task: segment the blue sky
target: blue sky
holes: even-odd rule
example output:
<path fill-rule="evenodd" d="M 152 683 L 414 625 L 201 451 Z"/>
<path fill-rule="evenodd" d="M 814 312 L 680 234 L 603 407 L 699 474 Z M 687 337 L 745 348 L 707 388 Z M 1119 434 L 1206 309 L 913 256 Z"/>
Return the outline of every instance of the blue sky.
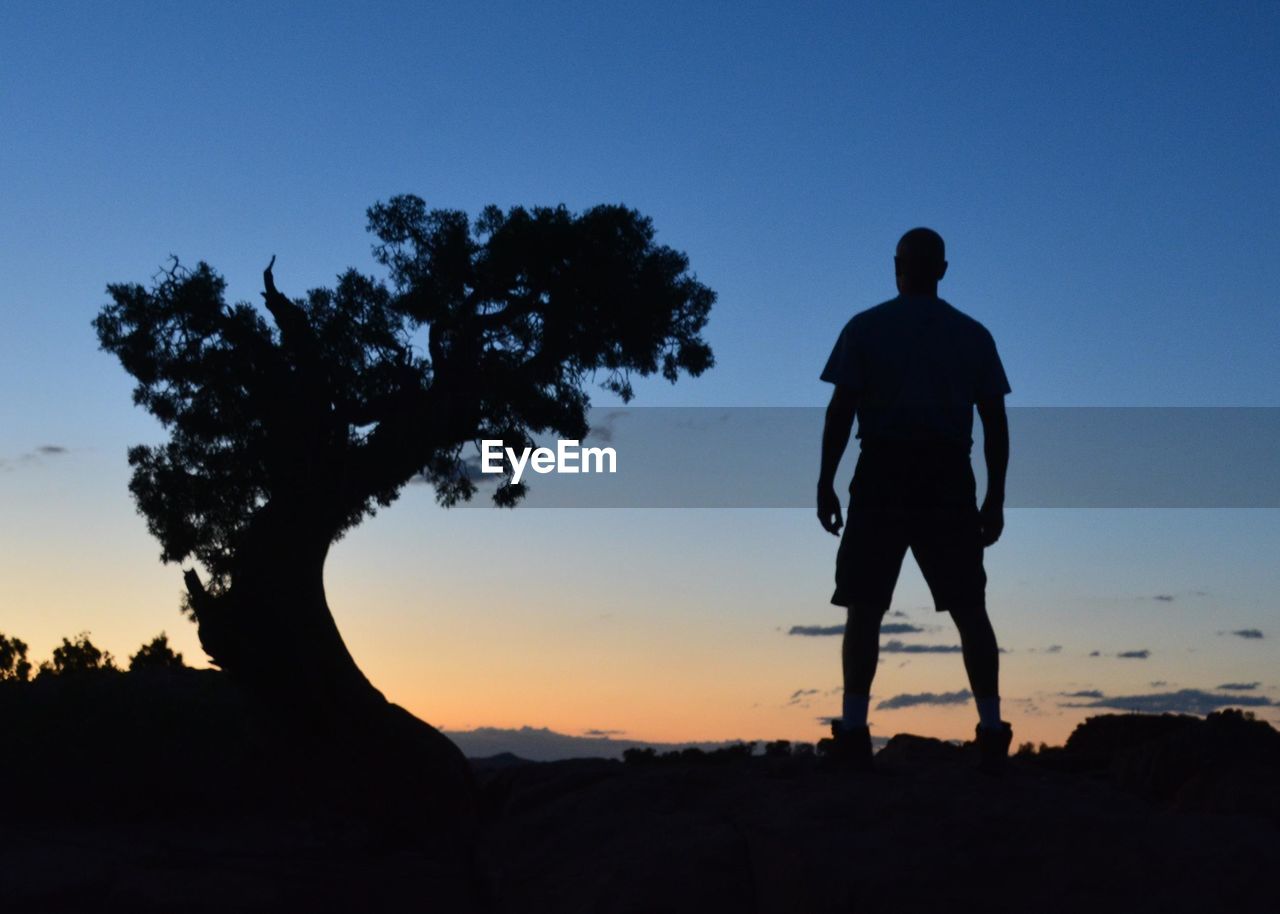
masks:
<path fill-rule="evenodd" d="M 351 265 L 372 269 L 363 209 L 393 193 L 416 192 L 432 205 L 476 211 L 485 204 L 625 202 L 642 210 L 720 297 L 707 332 L 719 365 L 701 380 L 641 385 L 640 404 L 821 405 L 828 392 L 816 375 L 847 316 L 892 294 L 891 247 L 904 229 L 926 223 L 946 236 L 952 265 L 941 294 L 988 325 L 997 339 L 1019 405 L 1280 405 L 1280 330 L 1274 293 L 1280 232 L 1279 8 L 1274 4 L 684 4 L 4 4 L 0 20 L 0 420 L 6 589 L 0 591 L 0 626 L 36 643 L 83 627 L 116 635 L 118 653 L 159 627 L 184 628 L 172 611 L 178 572 L 161 568 L 125 493 L 124 448 L 157 435 L 149 419 L 130 406 L 128 377 L 97 349 L 89 324 L 110 281 L 146 281 L 168 254 L 211 261 L 228 278 L 232 298 L 255 299 L 262 265 L 275 253 L 280 286 L 297 294 Z M 1120 631 L 1139 648 L 1158 633 L 1185 647 L 1225 626 L 1275 624 L 1274 573 L 1264 569 L 1280 526 L 1270 512 L 1022 512 L 992 560 L 993 591 L 1012 603 L 1005 629 L 1031 647 L 1040 625 L 1018 605 Z M 609 601 L 609 535 L 666 563 L 666 524 L 687 523 L 724 575 L 758 535 L 771 542 L 767 581 L 735 607 L 646 578 L 647 602 L 673 608 L 660 629 L 698 616 L 688 635 L 713 640 L 717 611 L 759 630 L 761 657 L 790 648 L 765 638 L 775 625 L 827 621 L 828 542 L 803 511 L 643 520 L 640 513 L 446 517 L 416 494 L 336 551 L 332 586 L 380 607 L 339 619 L 354 641 L 368 628 L 366 652 L 437 610 L 405 607 L 410 570 L 422 555 L 445 556 L 465 528 L 524 552 L 530 588 L 554 589 L 564 570 L 555 547 L 502 540 L 536 524 L 572 525 L 572 541 L 591 567 L 569 613 Z M 1177 589 L 1236 593 L 1168 626 L 1132 600 Z M 455 596 L 491 579 L 489 618 L 518 627 L 495 568 L 422 584 Z M 449 681 L 415 681 L 408 660 L 383 675 L 411 692 L 471 687 L 462 668 Z M 1197 687 L 1270 646 L 1234 642 Z M 52 570 L 64 562 L 111 586 L 110 611 L 90 605 L 99 589 Z M 657 715 L 638 706 L 628 719 L 581 724 L 637 732 Z M 468 723 L 517 723 L 505 706 L 474 706 Z M 370 567 L 353 559 L 390 556 L 380 603 Z M 1088 599 L 1120 601 L 1105 620 L 1071 608 Z M 825 644 L 814 679 L 835 680 L 834 655 Z M 652 737 L 721 738 L 656 724 Z M 755 700 L 745 674 L 724 700 Z M 69 449 L 55 458 L 35 454 L 48 443 Z M 717 690 L 686 669 L 689 688 Z M 957 665 L 936 686 L 961 685 Z M 473 571 L 463 555 L 439 565 Z"/>

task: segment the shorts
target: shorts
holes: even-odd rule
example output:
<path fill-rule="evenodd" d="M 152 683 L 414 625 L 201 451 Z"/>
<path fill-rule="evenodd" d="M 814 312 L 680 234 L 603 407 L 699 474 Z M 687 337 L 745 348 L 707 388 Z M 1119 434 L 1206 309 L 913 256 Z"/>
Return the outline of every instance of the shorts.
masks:
<path fill-rule="evenodd" d="M 975 482 L 967 451 L 962 455 L 919 448 L 868 448 L 865 444 L 854 475 L 846 525 L 837 556 L 833 604 L 866 606 L 885 611 L 889 607 L 906 551 L 910 549 L 932 594 L 936 611 L 961 612 L 985 607 L 986 578 L 979 517 L 975 501 Z"/>

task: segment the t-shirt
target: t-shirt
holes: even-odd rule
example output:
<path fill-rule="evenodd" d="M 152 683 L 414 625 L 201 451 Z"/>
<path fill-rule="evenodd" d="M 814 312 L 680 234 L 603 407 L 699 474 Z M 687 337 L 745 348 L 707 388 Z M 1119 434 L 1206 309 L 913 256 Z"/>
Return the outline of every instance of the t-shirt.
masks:
<path fill-rule="evenodd" d="M 822 380 L 848 388 L 858 396 L 858 437 L 864 442 L 963 444 L 966 449 L 972 445 L 973 408 L 976 402 L 1005 395 L 1011 390 L 991 335 L 983 325 L 941 299 L 930 296 L 900 296 L 856 314 L 843 329 L 821 375 Z"/>

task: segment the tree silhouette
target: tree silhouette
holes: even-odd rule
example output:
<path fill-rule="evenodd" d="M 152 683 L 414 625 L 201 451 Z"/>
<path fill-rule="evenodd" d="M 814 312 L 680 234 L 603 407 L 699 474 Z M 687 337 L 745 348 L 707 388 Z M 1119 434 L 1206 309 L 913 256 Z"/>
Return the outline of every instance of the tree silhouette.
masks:
<path fill-rule="evenodd" d="M 28 646 L 18 638 L 9 638 L 0 633 L 0 681 L 7 681 L 26 682 L 29 678 L 31 670 L 31 665 L 27 658 Z"/>
<path fill-rule="evenodd" d="M 101 672 L 118 672 L 112 654 L 96 647 L 91 641 L 87 632 L 82 632 L 72 640 L 63 637 L 61 645 L 54 648 L 50 661 L 40 663 L 39 676 L 56 676 L 79 675 Z"/>
<path fill-rule="evenodd" d="M 141 646 L 137 652 L 130 657 L 129 671 L 165 669 L 185 669 L 182 654 L 173 650 L 168 641 L 166 633 L 162 632 L 151 641 Z"/>
<path fill-rule="evenodd" d="M 322 573 L 328 549 L 344 532 L 392 501 L 411 479 L 423 477 L 447 507 L 477 491 L 464 462 L 464 448 L 481 438 L 503 439 L 511 448 L 527 446 L 535 434 L 584 437 L 591 379 L 628 400 L 633 376 L 699 374 L 713 363 L 701 335 L 715 294 L 689 274 L 686 255 L 655 242 L 651 220 L 623 206 L 599 206 L 576 215 L 563 208 L 486 208 L 474 222 L 457 210 L 429 210 L 417 196 L 398 196 L 367 211 L 376 259 L 389 271 L 389 283 L 348 269 L 331 289 L 315 289 L 296 301 L 277 291 L 271 263 L 264 274 L 265 315 L 249 304 L 226 304 L 223 279 L 203 261 L 189 271 L 175 261 L 149 286 L 116 283 L 94 323 L 100 342 L 137 381 L 133 397 L 169 431 L 166 443 L 130 449 L 131 491 L 167 562 L 197 561 L 205 571 L 185 570 L 188 607 L 210 660 L 249 683 L 318 709 L 382 702 L 343 644 L 325 600 Z M 525 490 L 507 480 L 493 495 L 499 505 L 515 505 Z"/>

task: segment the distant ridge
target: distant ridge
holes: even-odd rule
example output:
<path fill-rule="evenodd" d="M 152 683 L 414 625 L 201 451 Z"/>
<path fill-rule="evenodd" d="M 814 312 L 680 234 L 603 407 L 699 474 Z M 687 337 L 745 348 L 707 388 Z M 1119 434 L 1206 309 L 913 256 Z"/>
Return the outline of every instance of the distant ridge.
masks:
<path fill-rule="evenodd" d="M 554 761 L 575 758 L 598 758 L 621 759 L 624 751 L 633 748 L 652 748 L 660 753 L 693 748 L 709 751 L 749 740 L 738 740 L 664 743 L 599 736 L 565 734 L 546 728 L 524 727 L 517 728 L 482 727 L 463 731 L 443 731 L 470 759 L 486 759 L 507 754 L 529 761 Z M 885 738 L 872 738 L 878 749 L 884 744 Z M 768 740 L 755 740 L 761 747 Z M 817 733 L 814 742 L 824 734 Z"/>

